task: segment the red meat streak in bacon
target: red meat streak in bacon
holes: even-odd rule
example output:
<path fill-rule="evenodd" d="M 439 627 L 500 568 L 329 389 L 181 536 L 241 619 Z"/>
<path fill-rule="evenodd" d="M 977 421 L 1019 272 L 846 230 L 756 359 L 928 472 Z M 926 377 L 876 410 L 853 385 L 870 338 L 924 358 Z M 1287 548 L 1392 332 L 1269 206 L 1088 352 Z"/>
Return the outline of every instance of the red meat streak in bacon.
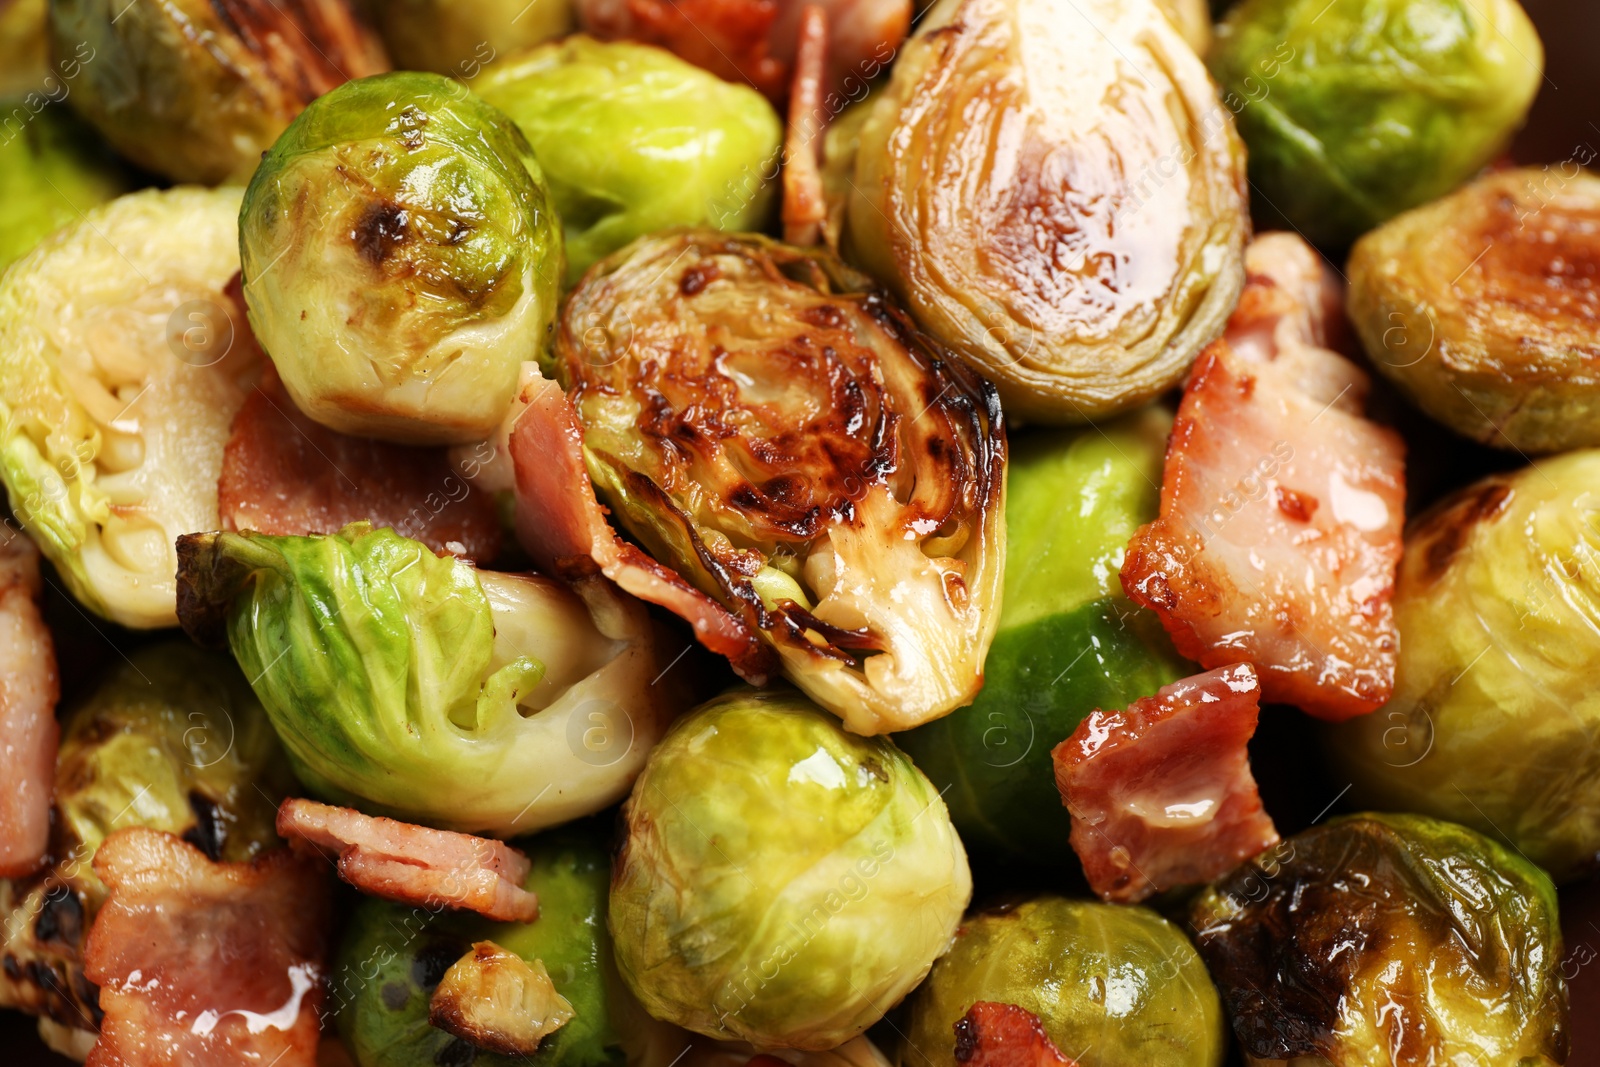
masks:
<path fill-rule="evenodd" d="M 780 103 L 789 91 L 801 35 L 800 26 L 807 0 L 579 0 L 578 11 L 585 30 L 606 40 L 628 39 L 658 45 L 729 81 L 744 81 Z M 833 111 L 864 94 L 868 83 L 888 66 L 911 27 L 911 0 L 821 0 L 834 46 L 823 87 L 836 95 Z"/>
<path fill-rule="evenodd" d="M 112 891 L 90 928 L 84 955 L 85 976 L 100 985 L 101 1028 L 86 1067 L 210 1067 L 217 1064 L 254 1064 L 264 1067 L 312 1067 L 316 1063 L 324 958 L 331 910 L 330 885 L 320 860 L 277 849 L 249 863 L 217 863 L 174 835 L 136 826 L 108 836 L 94 855 L 93 870 Z"/>
<path fill-rule="evenodd" d="M 1072 817 L 1071 843 L 1095 892 L 1106 900 L 1130 904 L 1172 887 L 1209 882 L 1278 841 L 1278 833 L 1263 808 L 1248 762 L 1247 744 L 1257 725 L 1259 690 L 1256 672 L 1247 664 L 1237 664 L 1176 682 L 1120 711 L 1094 711 L 1052 753 L 1058 789 Z"/>
<path fill-rule="evenodd" d="M 1247 249 L 1248 285 L 1223 337 L 1205 350 L 1190 375 L 1165 459 L 1159 519 L 1139 530 L 1130 543 L 1120 578 L 1129 597 L 1156 612 L 1181 653 L 1209 668 L 1246 660 L 1256 666 L 1266 701 L 1292 703 L 1319 717 L 1338 721 L 1379 708 L 1392 692 L 1398 641 L 1391 604 L 1401 544 L 1404 505 L 1403 446 L 1397 434 L 1362 417 L 1368 379 L 1352 362 L 1324 348 L 1339 320 L 1337 283 L 1314 251 L 1291 234 L 1267 234 Z"/>
<path fill-rule="evenodd" d="M 809 3 L 802 12 L 792 91 L 790 95 L 783 172 L 783 192 L 782 215 L 785 241 L 798 247 L 817 244 L 827 215 L 819 158 L 822 134 L 828 121 L 823 102 L 825 69 L 828 46 L 828 26 L 824 8 Z"/>
<path fill-rule="evenodd" d="M 755 632 L 716 601 L 631 544 L 626 543 L 612 530 L 592 488 L 582 450 L 582 430 L 571 402 L 555 383 L 536 377 L 521 390 L 520 402 L 526 405 L 511 431 L 509 448 L 515 469 L 517 508 L 516 525 L 521 542 L 542 572 L 575 581 L 597 569 L 633 597 L 664 607 L 689 623 L 701 645 L 728 658 L 735 671 L 753 684 L 764 685 L 775 669 L 775 656 Z"/>
<path fill-rule="evenodd" d="M 1039 1018 L 1025 1009 L 1013 1004 L 979 1001 L 953 1027 L 955 1036 L 954 1055 L 957 1062 L 967 1067 L 1076 1067 L 1076 1062 L 1061 1052 L 1048 1036 Z"/>
<path fill-rule="evenodd" d="M 42 864 L 48 845 L 53 784 L 59 731 L 54 712 L 59 696 L 59 680 L 53 642 L 36 603 L 41 591 L 38 549 L 28 537 L 5 525 L 0 532 L 6 539 L 0 545 L 0 877 L 20 877 L 31 873 Z"/>
<path fill-rule="evenodd" d="M 443 906 L 474 911 L 497 921 L 531 922 L 538 917 L 538 897 L 522 887 L 532 865 L 523 853 L 503 843 L 466 834 L 429 828 L 293 797 L 280 806 L 276 826 L 278 834 L 300 847 L 308 847 L 335 858 L 340 878 L 364 892 L 390 900 L 432 907 Z"/>

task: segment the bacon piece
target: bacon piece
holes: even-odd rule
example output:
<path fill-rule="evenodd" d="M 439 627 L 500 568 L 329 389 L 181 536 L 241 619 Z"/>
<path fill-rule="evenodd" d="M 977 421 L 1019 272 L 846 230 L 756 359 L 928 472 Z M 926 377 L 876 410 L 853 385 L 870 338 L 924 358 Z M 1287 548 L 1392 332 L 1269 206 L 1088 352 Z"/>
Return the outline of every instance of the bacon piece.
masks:
<path fill-rule="evenodd" d="M 477 489 L 454 469 L 444 448 L 410 447 L 343 434 L 316 423 L 296 408 L 270 369 L 236 414 L 225 450 L 217 492 L 223 529 L 294 535 L 334 533 L 350 522 L 364 519 L 445 552 L 486 564 L 498 554 L 503 536 L 491 495 Z"/>
<path fill-rule="evenodd" d="M 404 903 L 469 909 L 498 921 L 531 922 L 538 917 L 538 897 L 522 887 L 531 867 L 526 855 L 500 842 L 456 832 L 433 829 L 303 799 L 289 798 L 279 808 L 276 831 L 293 844 L 312 847 L 336 858 L 340 878 L 369 894 Z"/>
<path fill-rule="evenodd" d="M 37 601 L 41 591 L 38 549 L 28 537 L 6 524 L 0 532 L 6 539 L 0 546 L 0 784 L 0 877 L 20 877 L 34 872 L 44 860 L 48 844 L 54 773 L 59 732 L 54 712 L 59 696 L 58 672 L 51 635 L 40 614 Z"/>
<path fill-rule="evenodd" d="M 1015 1004 L 977 1001 L 965 1016 L 954 1024 L 956 1061 L 968 1067 L 1076 1067 L 1076 1062 L 1062 1053 L 1047 1035 L 1039 1017 Z"/>
<path fill-rule="evenodd" d="M 596 569 L 631 595 L 665 608 L 691 624 L 697 640 L 708 649 L 728 658 L 735 671 L 752 684 L 763 685 L 774 671 L 775 656 L 752 629 L 717 602 L 685 581 L 681 576 L 623 540 L 610 527 L 590 481 L 582 450 L 582 430 L 571 402 L 556 384 L 535 374 L 527 377 L 518 399 L 525 407 L 511 430 L 509 449 L 516 470 L 517 528 L 520 540 L 541 570 L 574 582 Z"/>
<path fill-rule="evenodd" d="M 792 91 L 789 99 L 783 175 L 783 196 L 782 215 L 786 242 L 800 247 L 817 244 L 827 215 L 819 158 L 822 133 L 829 117 L 824 109 L 823 101 L 828 29 L 825 10 L 816 4 L 806 4 L 801 17 Z"/>
<path fill-rule="evenodd" d="M 96 850 L 92 869 L 112 890 L 92 924 L 85 949 L 85 974 L 101 986 L 99 1004 L 105 1015 L 86 1067 L 209 1067 L 214 1064 L 255 1064 L 279 1067 L 312 1067 L 316 1063 L 324 958 L 331 908 L 330 887 L 319 861 L 278 848 L 249 863 L 217 863 L 173 834 L 135 826 L 112 834 Z"/>
<path fill-rule="evenodd" d="M 1095 892 L 1107 901 L 1133 903 L 1165 889 L 1210 881 L 1279 841 L 1277 830 L 1264 811 L 1248 762 L 1247 744 L 1257 725 L 1260 690 L 1256 673 L 1249 664 L 1238 664 L 1175 682 L 1119 712 L 1094 711 L 1052 753 L 1057 786 L 1072 817 L 1071 843 Z"/>
<path fill-rule="evenodd" d="M 867 84 L 888 66 L 911 27 L 911 0 L 579 0 L 578 11 L 585 30 L 606 40 L 629 39 L 658 45 L 727 80 L 746 82 L 780 103 L 790 90 L 805 7 L 818 2 L 825 10 L 835 48 L 822 87 L 844 96 L 834 98 L 836 110 L 866 94 Z"/>
<path fill-rule="evenodd" d="M 1398 435 L 1361 415 L 1369 379 L 1354 364 L 1324 347 L 1339 319 L 1337 284 L 1315 252 L 1293 235 L 1271 234 L 1258 238 L 1246 252 L 1250 279 L 1223 338 L 1205 349 L 1190 377 L 1167 449 L 1159 518 L 1134 534 L 1120 574 L 1129 597 L 1157 612 L 1180 652 L 1209 668 L 1244 660 L 1256 665 L 1266 700 L 1296 704 L 1313 715 L 1336 721 L 1373 711 L 1392 693 L 1398 639 L 1390 603 L 1400 554 L 1404 504 L 1403 445 Z"/>

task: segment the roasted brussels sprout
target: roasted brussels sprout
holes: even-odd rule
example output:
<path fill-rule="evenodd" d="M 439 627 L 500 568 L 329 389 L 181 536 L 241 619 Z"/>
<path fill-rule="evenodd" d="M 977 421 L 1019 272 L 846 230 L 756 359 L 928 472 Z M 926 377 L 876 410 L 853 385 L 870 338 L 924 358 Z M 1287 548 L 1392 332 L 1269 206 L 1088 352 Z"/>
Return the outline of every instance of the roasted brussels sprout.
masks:
<path fill-rule="evenodd" d="M 1046 432 L 1021 438 L 1013 444 L 1006 501 L 1007 571 L 998 629 L 985 666 L 985 684 L 971 705 L 895 738 L 940 790 L 965 844 L 977 854 L 1036 865 L 1058 863 L 1075 869 L 1076 860 L 1062 848 L 1071 824 L 1056 789 L 1049 751 L 1095 708 L 1122 708 L 1191 672 L 1172 650 L 1156 618 L 1125 599 L 1117 577 L 1126 543 L 1138 527 L 1155 516 L 1169 416 L 1154 407 L 1094 430 Z"/>
<path fill-rule="evenodd" d="M 415 444 L 471 442 L 491 436 L 513 399 L 521 363 L 540 355 L 552 324 L 562 272 L 561 239 L 540 168 L 524 138 L 506 117 L 449 79 L 424 73 L 397 73 L 346 84 L 307 107 L 266 155 L 247 190 L 240 218 L 240 242 L 250 323 L 296 404 L 312 419 L 343 432 Z"/>
<path fill-rule="evenodd" d="M 358 1067 L 434 1067 L 439 1064 L 470 1063 L 483 1067 L 515 1064 L 572 1067 L 622 1067 L 626 992 L 618 982 L 605 923 L 605 905 L 610 866 L 601 828 L 581 823 L 518 843 L 533 863 L 523 887 L 539 895 L 541 916 L 531 924 L 499 923 L 477 916 L 402 905 L 368 897 L 352 915 L 330 974 L 328 1002 L 346 1046 Z M 445 972 L 479 941 L 490 941 L 527 961 L 540 960 L 574 1017 L 542 1041 L 534 1055 L 511 1057 L 486 1052 L 429 1024 L 429 1001 Z"/>
<path fill-rule="evenodd" d="M 12 508 L 81 603 L 124 626 L 159 627 L 174 624 L 174 541 L 180 534 L 218 528 L 217 481 L 231 420 L 260 369 L 254 347 L 235 337 L 232 303 L 222 292 L 238 268 L 237 223 L 239 192 L 180 189 L 134 193 L 92 210 L 12 265 L 0 282 L 0 465 Z"/>
<path fill-rule="evenodd" d="M 953 1027 L 978 1000 L 1014 1004 L 1038 1016 L 1052 1042 L 1082 1067 L 1218 1067 L 1226 1048 L 1224 1019 L 1217 993 L 1197 953 L 1178 928 L 1146 908 L 1044 897 L 970 917 L 963 922 L 949 953 L 936 963 L 927 981 L 909 1001 L 899 1062 L 906 1067 L 958 1067 Z"/>
<path fill-rule="evenodd" d="M 1593 276 L 1600 267 L 1600 180 L 1570 161 L 1557 170 L 1528 168 L 1492 174 L 1445 198 L 1397 217 L 1357 242 L 1349 262 L 1351 318 L 1375 366 L 1431 417 L 1482 443 L 1528 453 L 1600 445 L 1600 375 L 1591 358 L 1599 341 L 1592 301 Z"/>
<path fill-rule="evenodd" d="M 1206 0 L 1156 0 L 1196 53 L 1203 56 L 1208 50 L 1211 40 L 1212 31 L 1210 14 Z"/>
<path fill-rule="evenodd" d="M 565 305 L 556 344 L 558 368 L 583 425 L 585 457 L 597 491 L 625 529 L 772 643 L 790 680 L 860 734 L 910 728 L 968 702 L 981 684 L 1003 569 L 1004 431 L 994 392 L 918 334 L 905 315 L 826 253 L 807 253 L 768 240 L 696 230 L 644 238 L 595 267 Z"/>
<path fill-rule="evenodd" d="M 1600 701 L 1593 684 L 1595 662 L 1600 661 L 1600 509 L 1593 492 L 1600 479 L 1600 451 L 1588 450 L 1549 459 L 1516 473 L 1493 476 L 1441 503 L 1409 530 L 1394 603 L 1401 640 L 1395 695 L 1383 709 L 1329 730 L 1329 751 L 1355 783 L 1354 797 L 1363 804 L 1446 817 L 1505 840 L 1563 881 L 1593 871 L 1600 848 Z"/>
<path fill-rule="evenodd" d="M 1542 79 L 1543 49 L 1531 22 L 1515 0 L 1243 0 L 1218 27 L 1209 62 L 1249 149 L 1249 170 L 1260 214 L 1291 225 L 1315 243 L 1339 248 L 1394 215 L 1450 191 L 1499 153 L 1526 115 Z"/>
<path fill-rule="evenodd" d="M 712 1037 L 742 1040 L 759 1047 L 830 1049 L 864 1031 L 918 982 L 948 945 L 971 893 L 967 860 L 937 792 L 890 740 L 855 736 L 790 690 L 732 690 L 677 722 L 653 754 L 623 812 L 626 834 L 611 888 L 609 922 L 622 975 L 651 1015 Z"/>
<path fill-rule="evenodd" d="M 132 179 L 94 132 L 59 105 L 46 105 L 35 111 L 24 101 L 0 101 L 0 271 L 37 245 L 44 236 L 79 218 L 80 214 L 132 189 Z"/>
<path fill-rule="evenodd" d="M 0 0 L 0 97 L 19 96 L 48 89 L 46 81 L 50 76 L 48 36 L 47 32 L 48 0 Z"/>
<path fill-rule="evenodd" d="M 366 5 L 397 69 L 429 71 L 472 81 L 495 59 L 567 34 L 575 23 L 571 5 L 564 0 L 369 0 Z"/>
<path fill-rule="evenodd" d="M 57 57 L 90 52 L 67 99 L 123 155 L 146 169 L 180 182 L 247 181 L 266 149 L 305 105 L 342 82 L 387 70 L 387 62 L 377 38 L 354 17 L 345 0 L 231 0 L 226 6 L 197 0 L 165 0 L 159 3 L 127 3 L 122 0 L 50 0 L 52 46 Z"/>
<path fill-rule="evenodd" d="M 1337 819 L 1284 841 L 1213 885 L 1195 901 L 1190 915 L 1200 951 L 1222 994 L 1236 1037 L 1250 1062 L 1327 1064 L 1333 1067 L 1397 1067 L 1414 1064 L 1556 1065 L 1566 1062 L 1568 1010 L 1555 889 L 1543 870 L 1464 827 L 1419 816 L 1366 814 Z"/>
<path fill-rule="evenodd" d="M 83 938 L 107 891 L 89 865 L 101 842 L 115 830 L 139 825 L 178 834 L 214 859 L 244 862 L 278 841 L 273 829 L 276 802 L 291 785 L 287 764 L 260 706 L 234 663 L 181 640 L 143 648 L 118 667 L 86 701 L 65 715 L 56 774 L 56 803 L 52 847 L 55 865 L 25 880 L 0 881 L 0 953 L 8 962 L 0 976 L 0 1007 L 18 1007 L 41 1015 L 59 1027 L 81 1030 L 99 1022 L 95 988 L 81 974 Z"/>
<path fill-rule="evenodd" d="M 771 211 L 782 125 L 768 100 L 747 86 L 731 84 L 659 48 L 631 43 L 604 43 L 578 35 L 493 64 L 473 84 L 474 90 L 518 124 L 544 168 L 565 234 L 568 283 L 574 283 L 594 262 L 640 236 L 676 226 L 712 225 L 726 231 L 760 230 Z"/>
<path fill-rule="evenodd" d="M 180 544 L 180 615 L 191 634 L 212 642 L 223 636 L 250 678 L 303 783 L 321 797 L 362 810 L 453 830 L 507 835 L 539 829 L 595 812 L 621 799 L 677 706 L 671 682 L 652 684 L 666 665 L 641 605 L 616 597 L 590 608 L 567 588 L 547 578 L 484 571 L 387 530 L 360 523 L 333 535 L 301 537 L 227 533 L 186 537 Z"/>
<path fill-rule="evenodd" d="M 1202 346 L 1218 335 L 1243 286 L 1242 251 L 1248 229 L 1242 148 L 1201 62 L 1153 0 L 941 0 L 925 15 L 893 66 L 888 86 L 867 98 L 852 153 L 846 136 L 830 137 L 827 168 L 854 176 L 828 185 L 848 192 L 843 206 L 846 252 L 902 295 L 920 323 L 998 385 L 1009 416 L 1055 423 L 1085 422 L 1137 406 L 1179 381 Z"/>

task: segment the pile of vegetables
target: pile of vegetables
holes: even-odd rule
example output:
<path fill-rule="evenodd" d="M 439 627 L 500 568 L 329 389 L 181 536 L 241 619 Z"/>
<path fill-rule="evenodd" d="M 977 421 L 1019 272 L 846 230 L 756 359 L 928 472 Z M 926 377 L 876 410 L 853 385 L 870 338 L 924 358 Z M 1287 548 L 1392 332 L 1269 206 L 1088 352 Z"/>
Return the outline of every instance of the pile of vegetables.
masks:
<path fill-rule="evenodd" d="M 1600 373 L 1600 183 L 1582 164 L 1513 168 L 1504 153 L 1545 80 L 1539 35 L 1510 0 L 934 0 L 162 0 L 0 0 L 0 719 L 0 1006 L 32 1014 L 51 1049 L 90 1064 L 625 1067 L 1548 1067 L 1576 1063 L 1557 888 L 1591 878 L 1600 849 Z M 1407 469 L 1407 450 L 1451 454 L 1447 493 Z M 1262 742 L 1295 740 L 1293 783 Z"/>

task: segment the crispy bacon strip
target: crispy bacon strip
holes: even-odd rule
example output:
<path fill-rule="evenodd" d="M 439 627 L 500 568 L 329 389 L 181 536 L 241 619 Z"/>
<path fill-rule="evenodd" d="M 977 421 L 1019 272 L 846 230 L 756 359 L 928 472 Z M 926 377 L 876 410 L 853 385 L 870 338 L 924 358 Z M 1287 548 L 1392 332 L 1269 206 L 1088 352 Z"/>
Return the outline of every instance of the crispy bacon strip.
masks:
<path fill-rule="evenodd" d="M 954 1024 L 956 1061 L 968 1067 L 1076 1067 L 1076 1062 L 1062 1053 L 1047 1035 L 1039 1017 L 1015 1004 L 980 1001 L 975 1003 L 966 1015 Z"/>
<path fill-rule="evenodd" d="M 727 80 L 747 82 L 778 103 L 788 94 L 800 44 L 803 9 L 820 0 L 579 0 L 578 11 L 585 30 L 605 40 L 627 39 L 656 44 Z M 867 83 L 888 67 L 911 25 L 911 0 L 821 0 L 835 47 L 821 87 L 835 95 L 835 111 L 866 94 Z"/>
<path fill-rule="evenodd" d="M 538 917 L 538 897 L 522 887 L 531 867 L 526 855 L 500 842 L 465 834 L 428 828 L 303 799 L 289 798 L 279 808 L 276 831 L 293 844 L 314 848 L 336 858 L 340 878 L 368 894 L 405 903 L 472 910 L 498 921 L 531 922 Z"/>
<path fill-rule="evenodd" d="M 809 246 L 818 243 L 827 214 L 819 157 L 821 136 L 829 118 L 823 103 L 828 37 L 826 11 L 816 4 L 807 4 L 802 13 L 792 89 L 789 101 L 783 173 L 783 198 L 782 215 L 786 242 L 799 246 Z"/>
<path fill-rule="evenodd" d="M 535 374 L 524 384 L 519 401 L 526 406 L 512 428 L 509 448 L 516 471 L 517 527 L 519 538 L 541 571 L 574 581 L 598 568 L 611 581 L 638 598 L 668 609 L 691 624 L 697 639 L 710 650 L 728 658 L 735 671 L 753 684 L 763 685 L 774 671 L 774 655 L 757 634 L 729 611 L 633 545 L 623 542 L 606 521 L 606 512 L 595 496 L 582 452 L 582 431 L 572 404 L 557 385 Z"/>
<path fill-rule="evenodd" d="M 37 606 L 41 587 L 38 550 L 29 538 L 6 525 L 0 531 L 6 539 L 0 545 L 0 877 L 19 877 L 32 873 L 43 863 L 48 845 L 54 773 L 59 732 L 54 713 L 59 694 L 57 664 L 51 636 Z"/>
<path fill-rule="evenodd" d="M 271 1064 L 275 1067 L 315 1067 L 324 958 L 331 910 L 330 887 L 318 861 L 279 848 L 250 863 L 216 863 L 174 835 L 136 826 L 108 836 L 94 855 L 93 870 L 112 890 L 93 922 L 85 949 L 85 974 L 101 986 L 99 1002 L 105 1016 L 86 1067 L 208 1067 L 215 1064 Z"/>
<path fill-rule="evenodd" d="M 1157 612 L 1181 653 L 1209 668 L 1246 660 L 1258 668 L 1265 700 L 1295 704 L 1312 714 L 1334 721 L 1373 711 L 1392 693 L 1398 640 L 1391 607 L 1404 511 L 1403 444 L 1397 434 L 1362 417 L 1368 379 L 1354 364 L 1324 347 L 1339 321 L 1337 283 L 1315 252 L 1292 234 L 1267 234 L 1247 249 L 1249 282 L 1224 336 L 1203 352 L 1186 386 L 1166 455 L 1159 519 L 1135 533 L 1120 574 L 1128 596 Z"/>
<path fill-rule="evenodd" d="M 1249 664 L 1237 664 L 1176 682 L 1118 712 L 1094 711 L 1052 753 L 1058 789 L 1072 816 L 1071 843 L 1095 892 L 1107 901 L 1133 903 L 1169 888 L 1211 881 L 1279 841 L 1277 830 L 1263 808 L 1248 762 L 1247 744 L 1257 725 L 1260 690 L 1256 673 Z"/>

